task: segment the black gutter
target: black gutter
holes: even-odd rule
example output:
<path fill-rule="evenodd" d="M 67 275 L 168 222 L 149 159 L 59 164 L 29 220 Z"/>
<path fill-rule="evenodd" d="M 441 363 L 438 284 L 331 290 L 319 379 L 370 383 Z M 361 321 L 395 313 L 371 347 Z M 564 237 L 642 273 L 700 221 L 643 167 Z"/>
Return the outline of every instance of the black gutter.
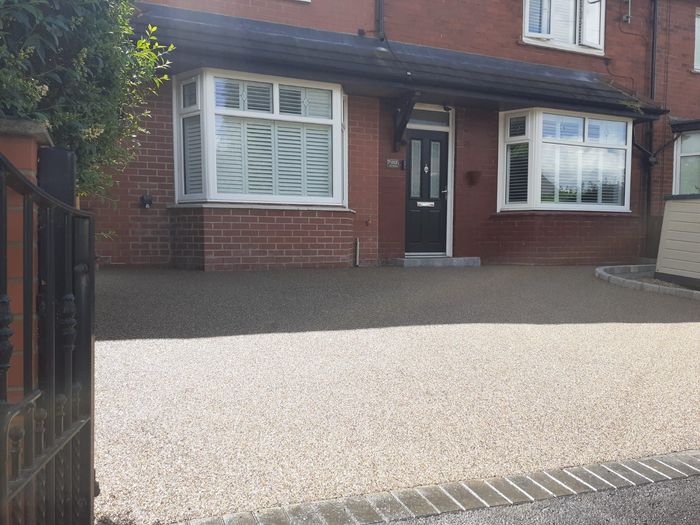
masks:
<path fill-rule="evenodd" d="M 673 133 L 681 133 L 689 131 L 696 131 L 700 130 L 700 119 L 686 120 L 675 120 L 671 119 L 671 129 Z"/>

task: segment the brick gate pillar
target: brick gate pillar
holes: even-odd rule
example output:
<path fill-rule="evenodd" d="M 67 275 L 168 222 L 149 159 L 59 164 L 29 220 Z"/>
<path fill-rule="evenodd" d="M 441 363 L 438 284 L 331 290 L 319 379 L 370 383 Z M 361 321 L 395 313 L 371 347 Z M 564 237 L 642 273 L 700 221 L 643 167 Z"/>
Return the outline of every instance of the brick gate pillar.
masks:
<path fill-rule="evenodd" d="M 25 386 L 23 363 L 24 352 L 29 351 L 35 353 L 31 363 L 37 364 L 37 332 L 36 299 L 38 283 L 37 234 L 38 217 L 35 209 L 34 213 L 32 239 L 32 295 L 33 315 L 31 321 L 31 340 L 25 341 L 25 323 L 23 308 L 24 303 L 23 264 L 24 244 L 23 227 L 24 223 L 23 210 L 23 197 L 9 187 L 7 191 L 8 205 L 8 291 L 13 319 L 11 326 L 13 333 L 11 340 L 13 348 L 8 379 L 8 401 L 12 403 L 22 399 Z M 21 172 L 36 185 L 38 163 L 38 149 L 52 144 L 45 126 L 32 121 L 9 119 L 0 119 L 0 152 Z M 32 389 L 37 386 L 38 371 L 36 367 L 32 372 Z"/>

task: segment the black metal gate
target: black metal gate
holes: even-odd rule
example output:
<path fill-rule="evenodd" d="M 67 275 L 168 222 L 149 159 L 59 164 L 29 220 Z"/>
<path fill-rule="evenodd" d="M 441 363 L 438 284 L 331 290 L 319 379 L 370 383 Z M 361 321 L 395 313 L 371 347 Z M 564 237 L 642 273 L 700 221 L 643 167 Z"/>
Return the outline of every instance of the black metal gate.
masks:
<path fill-rule="evenodd" d="M 91 215 L 66 205 L 38 188 L 0 154 L 0 345 L 0 524 L 92 524 L 95 489 L 93 462 L 94 390 L 94 223 Z M 22 196 L 22 255 L 21 304 L 10 304 L 8 294 L 8 188 Z M 21 358 L 23 369 L 23 391 L 8 397 L 8 378 L 13 350 L 11 341 L 13 313 L 21 319 L 24 348 Z M 35 345 L 36 351 L 27 351 Z"/>

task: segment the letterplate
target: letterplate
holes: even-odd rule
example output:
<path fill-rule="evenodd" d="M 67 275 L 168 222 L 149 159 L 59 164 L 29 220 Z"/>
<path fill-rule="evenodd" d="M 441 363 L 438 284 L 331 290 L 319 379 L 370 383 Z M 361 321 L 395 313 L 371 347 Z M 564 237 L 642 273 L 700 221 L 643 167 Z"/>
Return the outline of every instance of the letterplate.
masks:
<path fill-rule="evenodd" d="M 433 207 L 435 206 L 435 202 L 429 201 L 428 202 L 424 201 L 417 201 L 417 207 Z"/>

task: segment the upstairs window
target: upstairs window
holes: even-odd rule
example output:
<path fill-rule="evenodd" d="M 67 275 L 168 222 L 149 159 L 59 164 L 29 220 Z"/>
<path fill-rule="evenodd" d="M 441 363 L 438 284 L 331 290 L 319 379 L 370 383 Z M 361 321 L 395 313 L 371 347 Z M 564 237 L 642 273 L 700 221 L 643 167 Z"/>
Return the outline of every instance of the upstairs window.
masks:
<path fill-rule="evenodd" d="M 178 200 L 182 202 L 216 202 L 313 205 L 340 204 L 344 203 L 343 164 L 342 96 L 339 86 L 240 73 L 205 71 L 179 82 L 176 120 Z"/>
<path fill-rule="evenodd" d="M 501 176 L 499 180 L 499 210 L 522 209 L 600 211 L 629 211 L 629 194 L 631 151 L 631 121 L 612 117 L 537 109 L 524 112 L 509 112 L 501 115 L 501 133 L 503 148 L 501 155 Z"/>
<path fill-rule="evenodd" d="M 572 50 L 602 54 L 604 43 L 605 0 L 525 0 L 524 33 L 524 40 L 529 43 Z"/>
<path fill-rule="evenodd" d="M 694 44 L 695 42 L 694 64 L 694 68 L 696 71 L 700 71 L 700 8 L 696 9 L 695 26 L 695 37 Z"/>
<path fill-rule="evenodd" d="M 676 143 L 675 175 L 674 180 L 674 194 L 700 194 L 700 132 L 683 133 Z"/>

